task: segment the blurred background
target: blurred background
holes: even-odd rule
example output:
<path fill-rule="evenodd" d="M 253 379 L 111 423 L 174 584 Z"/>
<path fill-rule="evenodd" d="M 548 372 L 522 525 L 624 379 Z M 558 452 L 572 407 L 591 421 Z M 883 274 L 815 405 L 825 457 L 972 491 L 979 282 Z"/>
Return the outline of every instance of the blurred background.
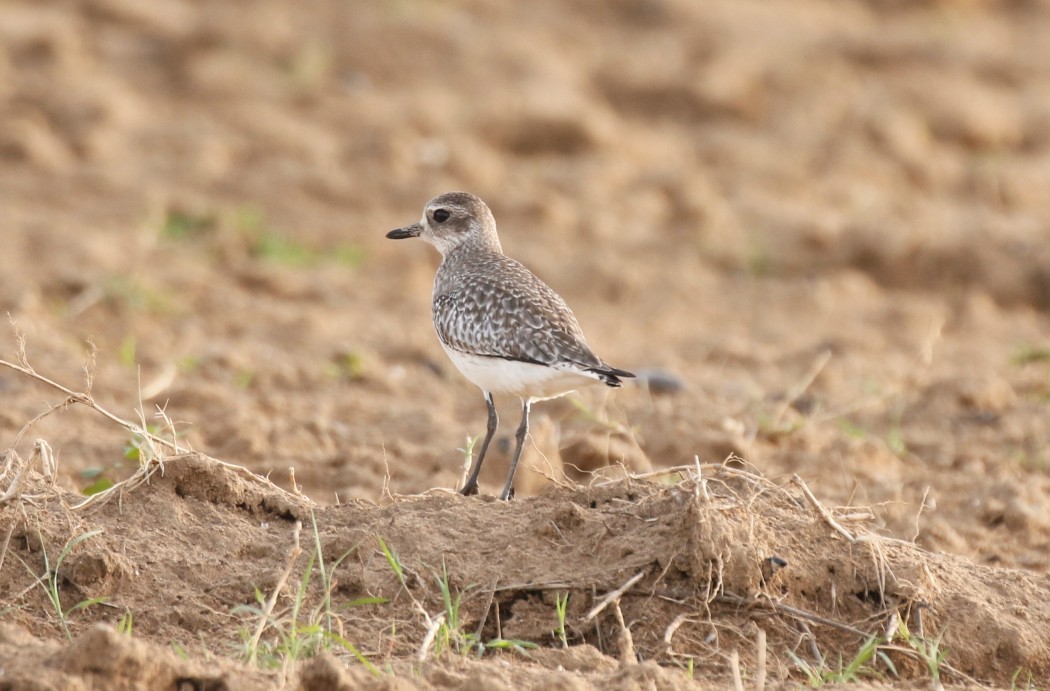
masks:
<path fill-rule="evenodd" d="M 439 257 L 424 243 L 390 243 L 383 233 L 417 219 L 428 198 L 456 188 L 483 196 L 496 214 L 504 247 L 565 295 L 603 359 L 647 376 L 619 393 L 592 391 L 537 407 L 523 495 L 556 479 L 722 460 L 732 452 L 775 479 L 801 474 L 831 503 L 872 505 L 888 533 L 979 560 L 1045 570 L 1050 566 L 1050 65 L 1050 5 L 1028 0 L 906 2 L 691 0 L 284 2 L 210 2 L 186 0 L 6 0 L 0 7 L 0 307 L 15 323 L 0 340 L 3 359 L 14 360 L 20 331 L 33 367 L 77 390 L 89 366 L 96 400 L 126 418 L 164 408 L 185 443 L 288 484 L 289 466 L 307 493 L 322 502 L 456 486 L 470 438 L 484 431 L 481 394 L 448 364 L 430 327 L 430 283 Z M 88 492 L 129 474 L 137 464 L 134 438 L 83 409 L 55 413 L 32 430 L 58 450 L 63 482 Z M 8 370 L 0 370 L 0 445 L 60 396 Z M 505 466 L 492 459 L 487 492 L 498 487 Z"/>

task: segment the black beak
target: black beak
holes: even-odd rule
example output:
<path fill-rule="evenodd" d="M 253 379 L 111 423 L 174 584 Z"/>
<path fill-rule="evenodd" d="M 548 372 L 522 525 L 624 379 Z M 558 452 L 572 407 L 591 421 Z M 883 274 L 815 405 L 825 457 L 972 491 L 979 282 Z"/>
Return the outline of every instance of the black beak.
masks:
<path fill-rule="evenodd" d="M 423 229 L 421 223 L 416 223 L 411 225 L 396 229 L 391 231 L 386 234 L 386 237 L 390 239 L 403 239 L 417 237 L 420 235 Z"/>

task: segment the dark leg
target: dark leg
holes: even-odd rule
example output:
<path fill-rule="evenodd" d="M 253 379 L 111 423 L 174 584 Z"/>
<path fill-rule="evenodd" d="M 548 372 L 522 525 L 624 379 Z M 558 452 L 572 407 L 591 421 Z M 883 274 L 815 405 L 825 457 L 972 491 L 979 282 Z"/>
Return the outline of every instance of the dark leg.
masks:
<path fill-rule="evenodd" d="M 520 458 L 528 431 L 528 421 L 531 403 L 528 398 L 523 401 L 523 412 L 522 419 L 516 434 L 516 447 L 510 465 L 508 477 L 504 488 L 499 498 L 502 500 L 508 500 L 512 498 L 514 494 L 513 482 L 517 464 Z"/>
<path fill-rule="evenodd" d="M 478 478 L 485 455 L 498 424 L 498 417 L 491 393 L 485 391 L 484 395 L 488 410 L 488 417 L 487 432 L 478 455 L 473 462 L 466 482 L 460 492 L 464 496 L 478 495 Z"/>

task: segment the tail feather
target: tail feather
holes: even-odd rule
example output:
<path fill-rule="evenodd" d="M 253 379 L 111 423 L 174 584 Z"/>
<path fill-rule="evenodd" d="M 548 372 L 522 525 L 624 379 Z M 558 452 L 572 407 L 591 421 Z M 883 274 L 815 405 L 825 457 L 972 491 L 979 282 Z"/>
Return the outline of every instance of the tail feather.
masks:
<path fill-rule="evenodd" d="M 601 367 L 589 368 L 587 371 L 597 375 L 600 380 L 608 386 L 617 388 L 622 386 L 621 378 L 634 378 L 636 375 L 628 371 L 608 366 L 603 364 Z"/>

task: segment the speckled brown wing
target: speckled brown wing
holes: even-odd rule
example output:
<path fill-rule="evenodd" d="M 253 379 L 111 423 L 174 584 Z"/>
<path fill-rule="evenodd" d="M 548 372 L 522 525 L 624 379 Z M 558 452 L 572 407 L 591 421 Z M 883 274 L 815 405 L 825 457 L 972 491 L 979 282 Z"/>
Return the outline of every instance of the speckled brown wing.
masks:
<path fill-rule="evenodd" d="M 456 266 L 454 284 L 451 274 L 437 276 L 438 290 L 433 302 L 434 325 L 440 340 L 448 347 L 462 352 L 554 366 L 561 364 L 574 365 L 582 369 L 603 368 L 603 363 L 587 346 L 579 324 L 562 298 L 521 264 L 504 256 L 491 256 L 486 261 L 470 267 Z"/>

